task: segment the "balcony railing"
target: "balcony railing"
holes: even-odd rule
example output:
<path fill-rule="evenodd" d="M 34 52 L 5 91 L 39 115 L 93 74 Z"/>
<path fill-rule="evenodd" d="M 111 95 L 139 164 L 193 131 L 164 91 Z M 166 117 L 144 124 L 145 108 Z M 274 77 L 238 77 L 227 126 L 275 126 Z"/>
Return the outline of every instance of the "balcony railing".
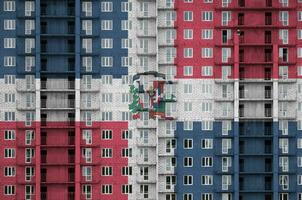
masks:
<path fill-rule="evenodd" d="M 53 101 L 48 100 L 44 99 L 41 99 L 41 108 L 51 108 L 55 109 L 66 108 L 75 108 L 75 100 L 73 99 L 69 99 Z"/>
<path fill-rule="evenodd" d="M 41 81 L 41 89 L 52 90 L 71 90 L 75 89 L 75 81 L 73 81 L 55 82 Z"/>

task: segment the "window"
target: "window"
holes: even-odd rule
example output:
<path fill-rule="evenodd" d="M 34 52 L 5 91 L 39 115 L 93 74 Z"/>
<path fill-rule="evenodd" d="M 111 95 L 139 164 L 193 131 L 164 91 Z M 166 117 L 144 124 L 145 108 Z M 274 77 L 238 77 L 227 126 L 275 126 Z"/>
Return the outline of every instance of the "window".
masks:
<path fill-rule="evenodd" d="M 298 29 L 297 32 L 297 39 L 300 40 L 302 39 L 302 29 Z"/>
<path fill-rule="evenodd" d="M 35 39 L 33 38 L 26 38 L 25 41 L 25 53 L 32 53 L 32 49 L 36 48 L 35 47 Z"/>
<path fill-rule="evenodd" d="M 111 38 L 102 38 L 101 41 L 101 48 L 108 49 L 114 48 L 113 47 L 113 39 Z"/>
<path fill-rule="evenodd" d="M 122 167 L 122 173 L 121 171 L 122 176 L 128 176 L 132 175 L 132 167 L 130 166 L 124 166 L 126 167 Z"/>
<path fill-rule="evenodd" d="M 122 185 L 122 194 L 131 194 L 132 192 L 132 185 L 126 184 L 128 185 Z"/>
<path fill-rule="evenodd" d="M 192 110 L 192 102 L 184 102 L 184 111 L 187 112 L 191 112 Z"/>
<path fill-rule="evenodd" d="M 282 190 L 288 190 L 289 184 L 289 176 L 287 175 L 279 175 L 279 184 L 282 188 Z"/>
<path fill-rule="evenodd" d="M 297 167 L 302 167 L 302 157 L 297 157 Z"/>
<path fill-rule="evenodd" d="M 128 130 L 123 130 L 121 135 L 122 137 L 122 139 L 127 140 L 128 139 L 132 139 L 132 131 Z"/>
<path fill-rule="evenodd" d="M 4 20 L 4 30 L 15 30 L 16 28 L 16 21 L 14 20 Z"/>
<path fill-rule="evenodd" d="M 112 30 L 113 28 L 113 21 L 111 20 L 101 20 L 101 30 Z"/>
<path fill-rule="evenodd" d="M 202 157 L 201 160 L 201 167 L 212 167 L 213 165 L 213 158 L 211 157 Z"/>
<path fill-rule="evenodd" d="M 128 20 L 122 20 L 121 23 L 121 30 L 126 30 L 124 31 L 128 30 L 132 30 L 132 21 Z"/>
<path fill-rule="evenodd" d="M 213 139 L 202 139 L 201 142 L 201 148 L 204 149 L 213 149 Z"/>
<path fill-rule="evenodd" d="M 213 130 L 213 121 L 203 120 L 202 123 L 202 130 Z"/>
<path fill-rule="evenodd" d="M 212 58 L 213 56 L 213 48 L 202 48 L 202 58 Z"/>
<path fill-rule="evenodd" d="M 297 141 L 297 147 L 298 149 L 302 149 L 302 138 L 298 138 Z"/>
<path fill-rule="evenodd" d="M 12 67 L 16 66 L 16 57 L 12 56 L 4 56 L 4 66 L 7 67 Z"/>
<path fill-rule="evenodd" d="M 82 80 L 83 78 L 83 84 L 85 89 L 91 89 L 92 85 L 91 81 L 92 83 L 92 76 L 90 75 L 83 75 Z"/>
<path fill-rule="evenodd" d="M 83 130 L 82 135 L 82 139 L 84 140 L 86 145 L 91 144 L 92 144 L 92 131 L 90 130 Z"/>
<path fill-rule="evenodd" d="M 126 111 L 122 111 L 121 114 L 121 119 L 122 121 L 126 121 L 131 120 L 132 116 L 131 112 Z"/>
<path fill-rule="evenodd" d="M 83 166 L 82 169 L 82 174 L 85 178 L 85 181 L 92 181 L 92 167 L 90 166 Z"/>
<path fill-rule="evenodd" d="M 121 5 L 121 11 L 123 12 L 127 12 L 132 11 L 132 2 L 122 2 Z"/>
<path fill-rule="evenodd" d="M 112 138 L 112 130 L 102 130 L 102 139 L 105 140 L 111 140 Z"/>
<path fill-rule="evenodd" d="M 279 149 L 281 149 L 281 153 L 283 154 L 287 154 L 288 152 L 288 139 L 286 138 L 281 138 L 283 139 L 279 139 Z M 298 144 L 298 139 L 297 142 Z"/>
<path fill-rule="evenodd" d="M 4 75 L 4 83 L 7 84 L 15 84 L 15 75 Z"/>
<path fill-rule="evenodd" d="M 113 57 L 101 57 L 101 66 L 104 67 L 112 67 L 113 65 Z"/>
<path fill-rule="evenodd" d="M 302 21 L 302 11 L 298 11 L 297 15 L 298 14 L 297 20 L 299 21 Z"/>
<path fill-rule="evenodd" d="M 288 21 L 289 23 L 288 15 L 288 11 L 280 11 L 279 14 L 279 20 L 282 24 L 284 26 L 288 26 L 289 25 Z"/>
<path fill-rule="evenodd" d="M 111 85 L 112 83 L 112 75 L 104 75 L 100 78 L 102 79 L 102 84 L 107 85 Z"/>
<path fill-rule="evenodd" d="M 110 148 L 103 148 L 102 151 L 102 157 L 105 158 L 111 158 L 113 153 L 112 154 L 112 149 Z"/>
<path fill-rule="evenodd" d="M 3 10 L 4 11 L 15 11 L 15 1 L 9 0 L 2 2 L 4 3 Z"/>
<path fill-rule="evenodd" d="M 184 29 L 184 39 L 193 39 L 193 29 Z"/>
<path fill-rule="evenodd" d="M 16 46 L 16 39 L 14 38 L 4 38 L 4 48 L 15 48 Z"/>
<path fill-rule="evenodd" d="M 85 49 L 84 53 L 92 53 L 92 39 L 91 38 L 87 39 L 89 38 L 84 38 L 86 39 L 82 39 L 82 48 Z"/>
<path fill-rule="evenodd" d="M 230 157 L 222 157 L 222 163 L 221 164 L 222 168 L 222 172 L 228 172 L 230 166 L 231 168 L 232 164 L 232 158 Z"/>
<path fill-rule="evenodd" d="M 222 152 L 223 154 L 227 154 L 232 147 L 232 140 L 230 139 L 222 139 Z"/>
<path fill-rule="evenodd" d="M 15 195 L 16 190 L 16 186 L 14 185 L 5 185 L 4 188 L 4 195 Z"/>
<path fill-rule="evenodd" d="M 231 183 L 232 177 L 229 175 L 222 175 L 222 190 L 228 190 L 230 185 L 231 185 Z"/>
<path fill-rule="evenodd" d="M 35 29 L 35 20 L 25 20 L 25 35 L 30 35 L 33 29 L 34 31 Z"/>
<path fill-rule="evenodd" d="M 282 44 L 288 44 L 289 35 L 288 30 L 282 29 L 280 30 L 279 31 L 279 39 L 283 40 L 282 41 Z"/>
<path fill-rule="evenodd" d="M 202 14 L 202 21 L 213 21 L 213 12 L 211 11 L 203 11 Z"/>
<path fill-rule="evenodd" d="M 106 184 L 107 185 L 102 185 L 102 194 L 112 194 L 112 185 Z"/>
<path fill-rule="evenodd" d="M 302 48 L 300 47 L 298 47 L 297 50 L 297 56 L 298 58 L 302 58 Z"/>
<path fill-rule="evenodd" d="M 184 158 L 183 162 L 185 163 L 183 163 L 184 167 L 192 167 L 193 165 L 193 157 L 184 157 Z"/>
<path fill-rule="evenodd" d="M 201 34 L 202 39 L 208 39 L 206 40 L 210 39 L 213 39 L 213 30 L 211 29 L 202 29 L 202 36 Z"/>
<path fill-rule="evenodd" d="M 185 193 L 183 196 L 183 200 L 193 200 L 193 194 L 189 193 Z"/>
<path fill-rule="evenodd" d="M 124 67 L 131 67 L 132 65 L 132 57 L 121 57 L 121 66 Z M 147 69 L 146 71 L 148 71 Z"/>
<path fill-rule="evenodd" d="M 288 79 L 288 66 L 279 66 L 279 74 L 280 78 L 284 79 Z"/>
<path fill-rule="evenodd" d="M 6 166 L 8 167 L 4 167 L 4 176 L 7 177 L 14 177 L 16 174 L 16 168 L 11 166 Z"/>
<path fill-rule="evenodd" d="M 223 11 L 222 14 L 222 20 L 221 25 L 223 26 L 227 26 L 231 20 L 231 12 L 229 11 Z"/>
<path fill-rule="evenodd" d="M 213 183 L 213 176 L 209 175 L 202 175 L 201 178 L 201 185 L 212 185 Z"/>
<path fill-rule="evenodd" d="M 202 76 L 213 76 L 213 67 L 211 66 L 203 66 L 202 69 Z"/>
<path fill-rule="evenodd" d="M 279 166 L 282 170 L 282 172 L 288 172 L 289 168 L 289 161 L 288 157 L 279 157 Z"/>
<path fill-rule="evenodd" d="M 193 66 L 184 66 L 184 76 L 192 76 L 193 74 Z"/>
<path fill-rule="evenodd" d="M 110 166 L 102 166 L 101 169 L 101 175 L 104 176 L 112 176 L 113 174 L 113 168 Z"/>
<path fill-rule="evenodd" d="M 15 121 L 15 112 L 4 112 L 4 120 L 7 121 Z"/>
<path fill-rule="evenodd" d="M 35 57 L 33 56 L 25 56 L 25 71 L 29 71 L 27 72 L 31 71 L 31 68 L 34 67 L 35 67 Z"/>
<path fill-rule="evenodd" d="M 85 197 L 87 199 L 91 199 L 92 188 L 91 185 L 83 185 L 82 188 L 82 193 Z"/>
<path fill-rule="evenodd" d="M 184 130 L 193 130 L 193 122 L 191 121 L 185 121 L 184 120 L 183 125 Z"/>
<path fill-rule="evenodd" d="M 113 8 L 113 3 L 111 2 L 101 2 L 101 12 L 112 12 Z"/>
<path fill-rule="evenodd" d="M 201 84 L 202 92 L 202 94 L 212 94 L 213 90 L 212 89 L 212 84 Z"/>
<path fill-rule="evenodd" d="M 16 154 L 15 156 L 15 149 L 11 148 L 5 148 L 4 151 L 4 157 L 7 158 L 15 158 Z"/>
<path fill-rule="evenodd" d="M 5 93 L 4 96 L 4 102 L 7 103 L 14 103 L 15 101 L 15 94 L 13 93 Z"/>
<path fill-rule="evenodd" d="M 35 138 L 34 133 L 34 131 L 32 130 L 26 130 L 25 133 L 25 145 L 31 145 L 32 144 L 32 140 Z"/>
<path fill-rule="evenodd" d="M 298 199 L 296 200 L 302 200 L 302 193 L 298 193 L 298 198 L 297 196 Z"/>
<path fill-rule="evenodd" d="M 192 185 L 193 183 L 193 176 L 191 175 L 187 175 L 183 176 L 183 184 L 186 185 Z"/>
<path fill-rule="evenodd" d="M 231 48 L 222 48 L 222 63 L 227 63 L 229 59 L 231 56 Z"/>
<path fill-rule="evenodd" d="M 184 139 L 183 144 L 183 148 L 186 149 L 192 149 L 193 147 L 193 139 Z"/>
<path fill-rule="evenodd" d="M 297 185 L 302 185 L 302 175 L 297 175 Z"/>
<path fill-rule="evenodd" d="M 86 17 L 91 16 L 92 16 L 92 2 L 82 2 L 82 12 L 84 12 Z"/>
<path fill-rule="evenodd" d="M 202 193 L 201 198 L 201 200 L 213 200 L 213 194 L 211 193 Z M 224 198 L 221 199 L 224 200 Z"/>
<path fill-rule="evenodd" d="M 92 20 L 82 20 L 82 29 L 85 33 L 87 35 L 92 35 Z"/>
<path fill-rule="evenodd" d="M 33 158 L 35 153 L 35 149 L 31 148 L 26 148 L 25 151 L 25 163 L 31 163 L 32 162 L 32 158 Z"/>
<path fill-rule="evenodd" d="M 204 3 L 213 3 L 213 0 L 204 0 Z"/>
<path fill-rule="evenodd" d="M 35 11 L 35 2 L 33 1 L 25 1 L 25 16 L 30 16 L 33 14 L 31 13 Z"/>
<path fill-rule="evenodd" d="M 212 102 L 202 102 L 201 109 L 202 107 L 202 112 L 212 112 Z"/>
<path fill-rule="evenodd" d="M 82 65 L 85 69 L 86 72 L 91 72 L 92 70 L 92 57 L 82 57 Z"/>
<path fill-rule="evenodd" d="M 122 157 L 128 157 L 126 158 L 131 157 L 132 157 L 132 148 L 126 148 L 122 149 L 122 152 L 121 153 Z"/>
<path fill-rule="evenodd" d="M 124 49 L 132 48 L 132 39 L 121 39 L 121 48 Z"/>
<path fill-rule="evenodd" d="M 4 133 L 4 140 L 15 140 L 16 136 L 15 135 L 15 130 L 5 130 Z"/>
<path fill-rule="evenodd" d="M 184 48 L 184 58 L 192 58 L 193 56 L 193 48 Z"/>
<path fill-rule="evenodd" d="M 184 21 L 193 21 L 193 12 L 191 11 L 184 11 Z"/>
<path fill-rule="evenodd" d="M 191 94 L 192 92 L 192 84 L 184 84 L 184 93 L 187 94 Z"/>
<path fill-rule="evenodd" d="M 108 111 L 106 112 L 102 112 L 102 120 L 105 121 L 111 121 L 112 119 L 112 112 Z"/>

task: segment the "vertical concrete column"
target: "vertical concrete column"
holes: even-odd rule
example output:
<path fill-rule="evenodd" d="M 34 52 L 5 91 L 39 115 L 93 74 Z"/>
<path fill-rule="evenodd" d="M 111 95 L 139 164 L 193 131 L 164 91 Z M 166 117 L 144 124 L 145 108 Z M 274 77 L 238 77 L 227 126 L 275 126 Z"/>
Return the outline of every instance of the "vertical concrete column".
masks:
<path fill-rule="evenodd" d="M 234 59 L 234 72 L 233 70 L 234 76 L 234 127 L 234 141 L 233 139 L 234 145 L 234 195 L 234 200 L 239 200 L 239 36 L 236 30 L 233 34 L 234 40 L 234 53 L 233 51 Z"/>
<path fill-rule="evenodd" d="M 36 102 L 35 115 L 35 150 L 36 155 L 35 156 L 36 163 L 35 164 L 35 176 L 36 180 L 35 188 L 36 200 L 40 200 L 41 198 L 41 165 L 40 144 L 41 123 L 40 114 L 41 116 L 40 109 L 40 0 L 36 0 L 35 3 L 35 41 L 36 39 L 35 46 L 36 55 L 35 60 L 36 65 L 35 70 L 35 98 Z"/>
<path fill-rule="evenodd" d="M 278 190 L 279 186 L 278 173 L 279 163 L 278 159 L 279 159 L 278 153 L 279 147 L 279 141 L 278 134 L 279 130 L 278 115 L 278 86 L 279 74 L 278 69 L 279 55 L 278 44 L 274 44 L 273 47 L 273 98 L 273 149 L 273 199 L 278 199 Z"/>
<path fill-rule="evenodd" d="M 75 133 L 75 200 L 80 200 L 81 194 L 81 188 L 80 183 L 81 173 L 80 164 L 81 154 L 80 149 L 81 151 L 80 144 L 81 133 L 80 124 L 80 78 L 81 56 L 80 58 L 81 46 L 81 40 L 80 36 L 81 28 L 81 1 L 79 0 L 75 0 L 75 49 L 75 82 L 75 109 L 76 107 L 75 114 L 75 126 L 76 124 Z"/>

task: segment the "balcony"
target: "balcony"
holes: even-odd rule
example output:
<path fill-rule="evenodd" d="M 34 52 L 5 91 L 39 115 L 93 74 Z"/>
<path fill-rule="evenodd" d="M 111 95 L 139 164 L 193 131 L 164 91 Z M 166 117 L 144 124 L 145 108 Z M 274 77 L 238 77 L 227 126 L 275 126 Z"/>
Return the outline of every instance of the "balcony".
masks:
<path fill-rule="evenodd" d="M 75 100 L 73 99 L 58 99 L 55 101 L 53 101 L 45 99 L 41 99 L 41 109 L 46 110 L 67 110 L 74 109 L 75 107 Z"/>
<path fill-rule="evenodd" d="M 17 99 L 16 103 L 17 107 L 17 110 L 25 110 L 23 111 L 28 110 L 34 110 L 35 108 L 35 102 L 30 102 L 18 101 Z"/>
<path fill-rule="evenodd" d="M 155 138 L 151 138 L 153 137 L 149 138 L 145 139 L 147 138 L 137 138 L 136 140 L 136 144 L 137 146 L 150 147 L 156 147 L 156 143 Z"/>
<path fill-rule="evenodd" d="M 45 81 L 41 80 L 41 89 L 42 91 L 45 90 L 49 92 L 53 91 L 56 92 L 64 92 L 70 90 L 74 90 L 75 88 L 75 81 L 73 80 L 68 81 L 64 80 L 49 81 Z"/>
<path fill-rule="evenodd" d="M 65 128 L 74 127 L 75 125 L 75 118 L 68 118 L 65 120 L 63 120 L 63 122 L 59 124 L 56 122 L 48 121 L 47 118 L 45 118 L 41 117 L 41 124 L 42 128 Z"/>

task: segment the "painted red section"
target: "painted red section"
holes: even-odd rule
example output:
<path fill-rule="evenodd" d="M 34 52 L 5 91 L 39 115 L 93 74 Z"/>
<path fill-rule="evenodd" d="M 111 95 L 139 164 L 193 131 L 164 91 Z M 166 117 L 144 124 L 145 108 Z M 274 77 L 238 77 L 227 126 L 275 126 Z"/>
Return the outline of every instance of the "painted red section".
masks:
<path fill-rule="evenodd" d="M 279 19 L 279 12 L 282 5 L 277 1 L 272 1 L 272 8 L 266 9 L 266 1 L 245 1 L 245 9 L 238 8 L 238 1 L 232 1 L 227 8 L 223 8 L 221 1 L 215 1 L 212 3 L 204 3 L 204 1 L 194 1 L 190 4 L 183 1 L 177 1 L 176 6 L 177 19 L 175 25 L 177 32 L 177 37 L 175 41 L 175 46 L 177 49 L 177 56 L 174 63 L 177 67 L 177 78 L 194 79 L 221 79 L 222 75 L 221 70 L 222 66 L 232 66 L 230 79 L 235 78 L 257 79 L 265 79 L 268 68 L 271 70 L 271 78 L 279 79 L 278 66 L 288 66 L 288 78 L 302 78 L 301 76 L 297 76 L 297 66 L 302 65 L 302 59 L 297 58 L 297 46 L 302 46 L 302 40 L 297 40 L 297 29 L 301 26 L 301 22 L 297 21 L 297 6 L 301 6 L 295 2 L 290 2 L 290 7 L 282 7 L 282 11 L 289 11 L 289 26 L 283 26 Z M 279 29 L 287 29 L 289 32 L 289 37 L 288 44 L 283 44 L 279 37 Z M 222 25 L 222 11 L 231 11 L 231 20 L 227 26 Z M 213 58 L 201 58 L 201 48 L 213 48 Z M 283 62 L 279 56 L 279 47 L 288 48 L 288 62 Z M 213 76 L 204 77 L 201 73 L 202 66 L 213 66 Z M 222 48 L 231 48 L 232 53 L 227 62 L 222 63 Z M 213 39 L 209 40 L 202 39 L 202 29 L 213 29 Z M 213 21 L 202 21 L 202 11 L 213 11 Z M 231 37 L 224 43 L 222 43 L 222 30 L 232 29 Z M 193 29 L 193 39 L 189 40 L 184 38 L 184 29 Z M 193 21 L 184 21 L 184 11 L 193 11 Z M 193 58 L 184 58 L 184 48 L 193 48 Z M 184 76 L 184 66 L 193 66 L 193 76 Z M 265 25 L 265 12 L 271 13 L 271 25 Z M 271 31 L 271 42 L 265 41 L 265 31 Z M 234 69 L 236 64 L 235 59 L 236 55 L 238 58 L 238 74 L 236 75 Z M 270 58 L 266 59 L 265 52 L 269 48 L 272 52 Z M 244 14 L 243 21 L 243 25 L 239 25 L 239 14 Z M 239 37 L 238 42 L 238 47 L 235 46 L 235 37 Z M 242 33 L 241 37 L 237 35 L 237 29 Z M 273 45 L 278 45 L 277 49 L 273 50 Z M 243 55 L 239 55 L 239 51 L 244 51 Z"/>
<path fill-rule="evenodd" d="M 128 129 L 128 122 L 96 122 L 89 126 L 79 122 L 72 124 L 65 122 L 48 122 L 47 124 L 33 123 L 32 126 L 25 126 L 24 122 L 0 122 L 0 133 L 3 137 L 0 137 L 0 154 L 4 155 L 4 148 L 16 148 L 16 158 L 3 158 L 0 163 L 0 170 L 3 174 L 5 166 L 16 166 L 16 176 L 12 177 L 8 177 L 0 176 L 0 200 L 24 199 L 25 190 L 25 185 L 35 185 L 36 190 L 34 194 L 40 194 L 40 188 L 43 195 L 47 195 L 47 200 L 68 200 L 68 196 L 74 196 L 76 200 L 79 200 L 83 198 L 81 185 L 86 184 L 92 185 L 92 199 L 128 199 L 127 195 L 121 193 L 121 186 L 128 183 L 128 176 L 121 176 L 121 168 L 128 165 L 128 159 L 121 157 L 122 148 L 128 148 L 128 141 L 122 139 L 121 135 L 122 131 Z M 86 163 L 81 154 L 81 149 L 85 147 L 92 148 L 92 163 Z M 92 144 L 85 144 L 81 134 L 83 129 L 91 129 L 93 137 Z M 10 196 L 4 196 L 3 186 L 9 184 L 16 185 L 16 195 Z M 82 166 L 92 166 L 92 181 L 86 181 L 82 175 Z M 25 145 L 25 130 L 35 130 L 35 138 L 30 145 Z M 35 166 L 35 174 L 30 181 L 25 181 L 25 166 Z M 25 148 L 35 148 L 35 153 L 34 157 L 30 163 L 25 163 Z M 104 195 L 100 192 L 102 184 L 113 184 L 113 191 L 112 195 Z M 101 177 L 101 166 L 113 166 L 113 176 Z M 4 140 L 4 130 L 16 130 L 16 140 Z M 101 148 L 113 148 L 113 158 L 101 158 Z M 112 130 L 113 136 L 112 140 L 102 140 L 101 135 L 102 130 Z M 34 195 L 32 199 L 39 200 L 40 195 Z M 70 187 L 74 187 L 74 192 L 67 192 Z M 46 155 L 39 154 L 41 148 L 41 151 L 47 151 Z M 43 187 L 47 187 L 47 193 L 43 193 Z M 73 155 L 68 154 L 69 151 L 75 151 Z M 74 170 L 76 173 L 69 173 Z M 72 137 L 72 133 L 76 136 Z M 42 169 L 40 174 L 40 168 Z"/>

